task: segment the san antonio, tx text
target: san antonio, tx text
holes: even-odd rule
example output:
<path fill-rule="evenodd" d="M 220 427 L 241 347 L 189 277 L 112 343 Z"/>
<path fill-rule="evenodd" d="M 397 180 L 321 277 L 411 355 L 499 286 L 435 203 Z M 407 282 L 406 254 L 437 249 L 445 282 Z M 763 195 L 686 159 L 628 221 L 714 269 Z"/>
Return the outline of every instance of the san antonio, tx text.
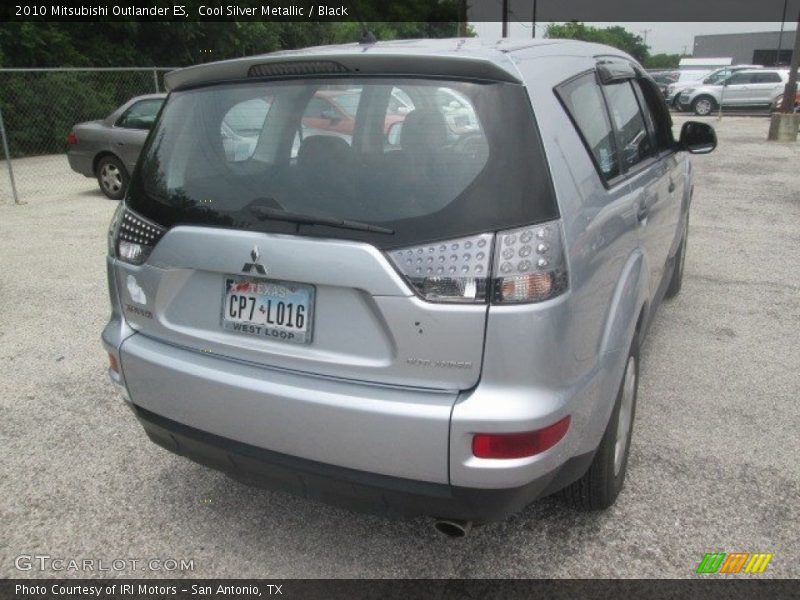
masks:
<path fill-rule="evenodd" d="M 257 597 L 266 596 L 283 595 L 282 585 L 274 584 L 268 584 L 260 586 L 252 585 L 228 585 L 206 586 L 194 584 L 183 587 L 170 585 L 131 584 L 91 585 L 68 585 L 64 584 L 40 585 L 15 584 L 15 592 L 16 596 L 43 596 L 49 593 L 53 596 L 86 596 L 100 598 L 104 596 L 124 595 L 147 596 L 157 595 L 166 596 L 182 594 L 196 596 L 250 596 Z"/>

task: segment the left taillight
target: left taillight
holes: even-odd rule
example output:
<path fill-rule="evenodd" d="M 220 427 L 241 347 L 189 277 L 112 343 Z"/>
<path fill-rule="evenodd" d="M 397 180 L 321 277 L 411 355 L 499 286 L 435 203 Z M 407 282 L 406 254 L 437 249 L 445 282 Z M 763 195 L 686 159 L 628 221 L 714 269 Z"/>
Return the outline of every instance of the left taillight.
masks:
<path fill-rule="evenodd" d="M 68 145 L 71 146 L 75 145 L 78 143 L 78 139 L 76 134 L 74 132 L 70 132 L 68 135 L 67 140 Z"/>
<path fill-rule="evenodd" d="M 130 210 L 121 202 L 112 219 L 108 235 L 108 244 L 109 254 L 124 262 L 136 265 L 143 264 L 146 260 L 159 240 L 163 237 L 166 229 L 150 220 L 145 218 Z"/>

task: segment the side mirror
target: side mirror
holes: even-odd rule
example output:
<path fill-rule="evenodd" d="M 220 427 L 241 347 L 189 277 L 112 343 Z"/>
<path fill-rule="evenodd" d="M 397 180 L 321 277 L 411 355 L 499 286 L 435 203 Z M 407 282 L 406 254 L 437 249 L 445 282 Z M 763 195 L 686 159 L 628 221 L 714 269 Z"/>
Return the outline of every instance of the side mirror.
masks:
<path fill-rule="evenodd" d="M 711 152 L 717 147 L 717 139 L 715 131 L 711 126 L 705 123 L 694 121 L 689 121 L 684 123 L 682 127 L 678 144 L 680 150 L 684 150 L 694 154 L 706 154 Z"/>

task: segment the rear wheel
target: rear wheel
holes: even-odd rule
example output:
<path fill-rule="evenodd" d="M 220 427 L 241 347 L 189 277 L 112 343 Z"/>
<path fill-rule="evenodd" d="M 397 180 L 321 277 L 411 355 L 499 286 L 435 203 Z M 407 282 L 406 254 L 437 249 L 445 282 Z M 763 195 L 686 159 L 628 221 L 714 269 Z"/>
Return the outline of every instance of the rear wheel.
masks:
<path fill-rule="evenodd" d="M 125 168 L 119 160 L 112 156 L 105 156 L 98 162 L 96 174 L 101 191 L 108 197 L 115 200 L 121 200 L 124 196 L 127 188 L 129 177 Z"/>
<path fill-rule="evenodd" d="M 613 505 L 623 486 L 627 468 L 638 387 L 638 346 L 635 340 L 627 357 L 624 372 L 613 411 L 599 447 L 589 468 L 582 478 L 565 488 L 563 495 L 569 504 L 584 510 L 592 510 L 605 509 Z"/>
<path fill-rule="evenodd" d="M 692 101 L 692 109 L 695 114 L 699 116 L 707 116 L 715 109 L 716 103 L 710 96 L 701 96 Z"/>

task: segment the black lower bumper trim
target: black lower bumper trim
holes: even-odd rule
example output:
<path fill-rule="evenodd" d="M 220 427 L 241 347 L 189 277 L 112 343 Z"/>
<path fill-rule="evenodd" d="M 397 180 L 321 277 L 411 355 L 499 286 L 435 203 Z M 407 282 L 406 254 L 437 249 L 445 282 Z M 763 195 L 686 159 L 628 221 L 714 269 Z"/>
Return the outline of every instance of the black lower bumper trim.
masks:
<path fill-rule="evenodd" d="M 205 432 L 168 419 L 135 405 L 134 412 L 152 441 L 171 451 L 201 464 L 220 470 L 245 483 L 273 490 L 280 490 L 311 499 L 364 512 L 386 516 L 408 516 L 423 515 L 480 522 L 499 521 L 521 510 L 536 498 L 552 493 L 579 478 L 586 470 L 592 459 L 592 453 L 573 458 L 557 470 L 522 487 L 506 489 L 480 489 L 417 481 L 365 472 L 313 461 L 271 451 Z"/>

